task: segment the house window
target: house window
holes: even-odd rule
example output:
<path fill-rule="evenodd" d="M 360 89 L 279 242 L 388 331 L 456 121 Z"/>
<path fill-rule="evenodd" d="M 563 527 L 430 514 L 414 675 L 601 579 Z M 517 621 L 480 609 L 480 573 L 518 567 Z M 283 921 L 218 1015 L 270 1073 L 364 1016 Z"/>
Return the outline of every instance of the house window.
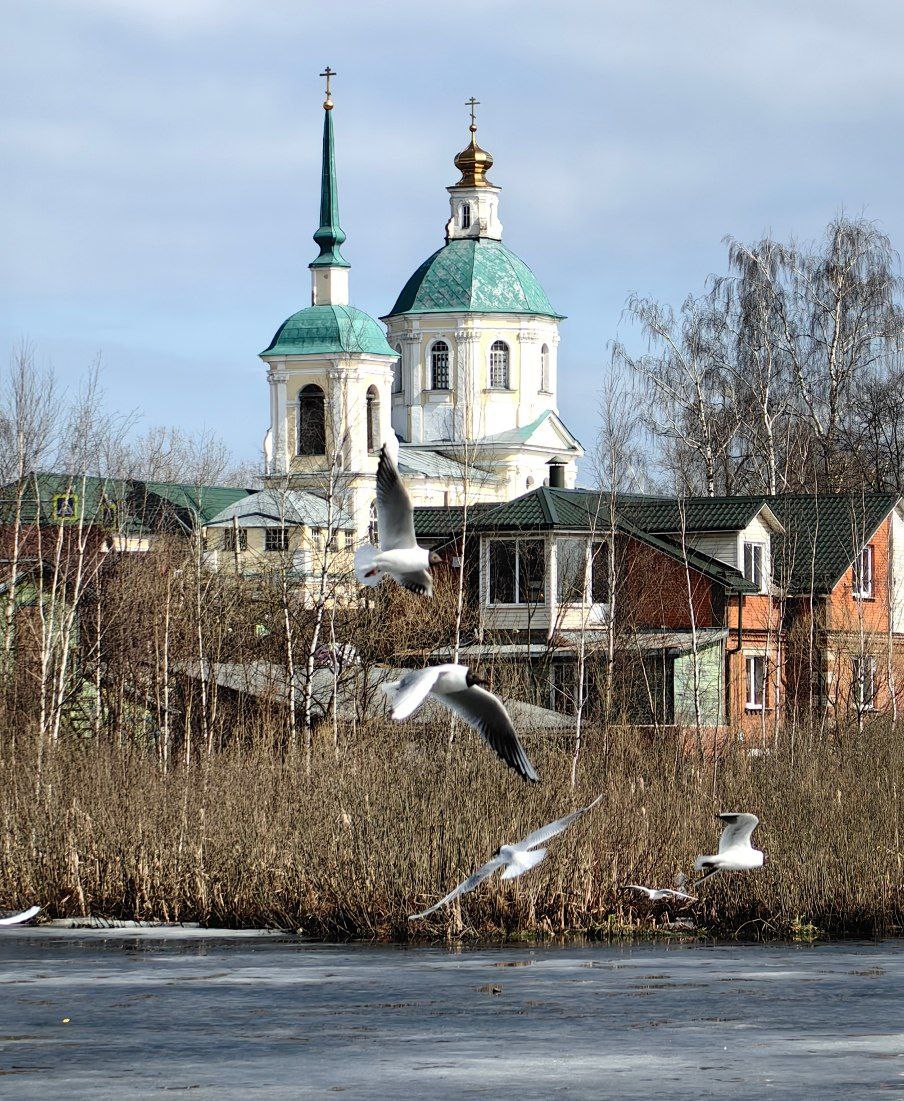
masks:
<path fill-rule="evenodd" d="M 866 545 L 861 550 L 852 568 L 852 595 L 858 599 L 871 599 L 873 595 L 873 549 L 872 545 Z"/>
<path fill-rule="evenodd" d="M 608 604 L 610 600 L 610 577 L 609 548 L 607 542 L 597 541 L 592 544 L 591 573 L 591 601 L 595 604 Z"/>
<path fill-rule="evenodd" d="M 324 391 L 315 384 L 310 384 L 300 389 L 298 397 L 298 413 L 297 454 L 302 455 L 324 455 L 326 451 L 325 410 Z"/>
<path fill-rule="evenodd" d="M 224 529 L 224 549 L 227 551 L 247 551 L 247 529 L 241 528 L 228 527 Z"/>
<path fill-rule="evenodd" d="M 745 706 L 748 711 L 762 711 L 765 707 L 765 657 L 761 655 L 748 655 L 746 659 L 746 697 Z"/>
<path fill-rule="evenodd" d="M 587 540 L 580 538 L 559 538 L 556 543 L 556 559 L 557 603 L 564 604 L 584 602 L 586 589 Z"/>
<path fill-rule="evenodd" d="M 436 341 L 432 347 L 431 352 L 431 389 L 436 390 L 448 390 L 450 386 L 449 353 L 448 344 L 444 341 Z"/>
<path fill-rule="evenodd" d="M 491 540 L 489 544 L 489 603 L 494 604 L 539 604 L 545 600 L 545 581 L 546 559 L 544 541 L 537 539 L 527 540 Z"/>
<path fill-rule="evenodd" d="M 283 552 L 288 550 L 289 540 L 289 535 L 288 530 L 284 527 L 269 527 L 265 529 L 265 551 L 270 552 Z"/>
<path fill-rule="evenodd" d="M 507 343 L 497 339 L 491 346 L 490 353 L 490 388 L 509 389 L 509 349 Z"/>
<path fill-rule="evenodd" d="M 469 229 L 471 225 L 471 209 L 469 204 L 466 203 L 461 205 L 461 229 Z"/>
<path fill-rule="evenodd" d="M 366 395 L 367 442 L 368 451 L 372 452 L 378 449 L 380 438 L 380 403 L 378 391 L 375 386 L 369 386 Z"/>
<path fill-rule="evenodd" d="M 540 390 L 546 392 L 550 392 L 549 361 L 549 349 L 547 345 L 543 344 L 540 351 L 541 371 Z"/>
<path fill-rule="evenodd" d="M 852 686 L 854 700 L 858 711 L 868 711 L 875 709 L 876 689 L 876 662 L 874 658 L 868 657 L 858 657 L 852 659 Z"/>
<path fill-rule="evenodd" d="M 402 350 L 400 345 L 395 347 L 395 350 L 398 358 L 393 365 L 393 370 L 392 393 L 400 393 L 402 390 Z"/>
<path fill-rule="evenodd" d="M 758 593 L 763 593 L 765 589 L 765 572 L 764 568 L 765 558 L 765 544 L 754 542 L 744 542 L 744 578 L 755 586 Z"/>
<path fill-rule="evenodd" d="M 58 520 L 76 520 L 78 517 L 78 495 L 73 493 L 58 494 L 53 496 L 51 504 L 51 510 L 53 519 Z"/>
<path fill-rule="evenodd" d="M 369 512 L 368 535 L 369 542 L 374 546 L 379 546 L 379 532 L 378 515 L 375 501 L 371 503 Z"/>

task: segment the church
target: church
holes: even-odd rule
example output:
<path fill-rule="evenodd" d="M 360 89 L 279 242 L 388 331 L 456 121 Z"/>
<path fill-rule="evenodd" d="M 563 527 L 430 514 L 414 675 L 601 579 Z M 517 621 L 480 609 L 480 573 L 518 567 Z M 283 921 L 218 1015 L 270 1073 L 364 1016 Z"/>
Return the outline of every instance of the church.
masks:
<path fill-rule="evenodd" d="M 311 302 L 284 321 L 260 356 L 268 371 L 270 424 L 264 445 L 266 486 L 218 515 L 208 530 L 209 546 L 217 546 L 212 528 L 222 528 L 223 549 L 256 559 L 261 551 L 290 549 L 286 527 L 341 530 L 346 546 L 375 534 L 375 475 L 380 447 L 392 432 L 399 441 L 399 469 L 416 506 L 445 506 L 508 501 L 540 485 L 573 487 L 582 447 L 561 420 L 556 404 L 560 315 L 530 268 L 503 243 L 499 187 L 488 178 L 494 158 L 477 143 L 476 100 L 471 100 L 470 140 L 453 159 L 459 177 L 450 187 L 444 244 L 416 268 L 379 321 L 350 303 L 350 264 L 343 253 L 347 237 L 340 224 L 333 102 L 328 68 L 323 123 L 319 226 L 313 236 L 319 254 L 310 262 Z"/>

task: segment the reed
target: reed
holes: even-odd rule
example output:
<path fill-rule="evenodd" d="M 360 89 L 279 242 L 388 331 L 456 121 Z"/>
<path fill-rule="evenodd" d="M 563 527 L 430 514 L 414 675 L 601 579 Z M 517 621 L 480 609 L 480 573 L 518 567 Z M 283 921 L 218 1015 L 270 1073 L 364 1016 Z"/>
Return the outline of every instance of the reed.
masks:
<path fill-rule="evenodd" d="M 525 786 L 467 733 L 449 748 L 446 730 L 419 732 L 373 723 L 335 747 L 332 736 L 315 739 L 310 772 L 263 729 L 250 730 L 222 751 L 163 772 L 153 755 L 124 738 L 120 745 L 67 738 L 45 753 L 40 787 L 36 790 L 34 747 L 21 733 L 0 760 L 0 905 L 15 906 L 40 901 L 54 917 L 90 913 L 120 918 L 192 921 L 227 927 L 280 926 L 321 938 L 504 937 L 644 931 L 651 921 L 643 905 L 618 893 L 617 886 L 629 880 L 667 885 L 700 851 L 712 851 L 720 829 L 712 813 L 726 809 L 753 810 L 763 821 L 756 838 L 768 855 L 764 870 L 746 875 L 718 877 L 705 885 L 695 920 L 712 934 L 751 937 L 787 936 L 812 925 L 823 934 L 885 935 L 904 926 L 900 790 L 904 756 L 901 729 L 879 723 L 858 735 L 808 738 L 798 732 L 793 758 L 782 740 L 766 757 L 728 751 L 714 761 L 675 754 L 674 741 L 629 730 L 587 735 L 576 789 L 570 787 L 571 748 L 542 739 L 525 739 L 544 783 Z M 503 884 L 497 877 L 429 921 L 409 924 L 405 915 L 431 904 L 497 848 L 603 792 L 603 801 L 593 812 L 551 843 L 548 860 L 522 879 Z"/>

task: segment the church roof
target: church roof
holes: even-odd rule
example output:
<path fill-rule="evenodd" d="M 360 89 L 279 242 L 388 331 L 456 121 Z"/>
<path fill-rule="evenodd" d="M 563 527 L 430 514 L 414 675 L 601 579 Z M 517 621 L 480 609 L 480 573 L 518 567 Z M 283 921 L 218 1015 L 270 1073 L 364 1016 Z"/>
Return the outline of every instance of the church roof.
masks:
<path fill-rule="evenodd" d="M 383 328 L 375 319 L 363 311 L 351 306 L 330 304 L 313 306 L 299 311 L 282 323 L 268 347 L 262 352 L 261 356 L 298 355 L 360 354 L 383 355 L 397 359 L 397 355 L 388 344 Z"/>
<path fill-rule="evenodd" d="M 526 314 L 562 318 L 553 308 L 538 281 L 527 265 L 499 241 L 485 238 L 453 239 L 427 259 L 409 279 L 388 316 L 409 313 L 476 312 Z"/>

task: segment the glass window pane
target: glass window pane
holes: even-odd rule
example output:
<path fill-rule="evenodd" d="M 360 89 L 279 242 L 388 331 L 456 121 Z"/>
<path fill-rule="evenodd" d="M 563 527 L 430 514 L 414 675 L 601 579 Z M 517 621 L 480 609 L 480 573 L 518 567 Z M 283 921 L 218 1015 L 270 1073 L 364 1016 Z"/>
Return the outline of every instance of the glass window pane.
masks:
<path fill-rule="evenodd" d="M 524 540 L 518 542 L 518 602 L 531 605 L 543 603 L 545 597 L 545 570 L 546 566 L 545 545 L 542 540 Z"/>
<path fill-rule="evenodd" d="M 610 568 L 608 543 L 602 542 L 597 542 L 593 544 L 591 567 L 592 602 L 605 604 L 609 603 L 610 596 L 609 589 L 609 572 Z"/>
<path fill-rule="evenodd" d="M 585 583 L 587 544 L 586 540 L 578 538 L 562 538 L 557 540 L 557 602 L 562 603 L 582 602 L 585 594 Z"/>
<path fill-rule="evenodd" d="M 515 578 L 516 544 L 514 540 L 492 540 L 489 545 L 490 603 L 510 604 L 515 602 Z"/>

